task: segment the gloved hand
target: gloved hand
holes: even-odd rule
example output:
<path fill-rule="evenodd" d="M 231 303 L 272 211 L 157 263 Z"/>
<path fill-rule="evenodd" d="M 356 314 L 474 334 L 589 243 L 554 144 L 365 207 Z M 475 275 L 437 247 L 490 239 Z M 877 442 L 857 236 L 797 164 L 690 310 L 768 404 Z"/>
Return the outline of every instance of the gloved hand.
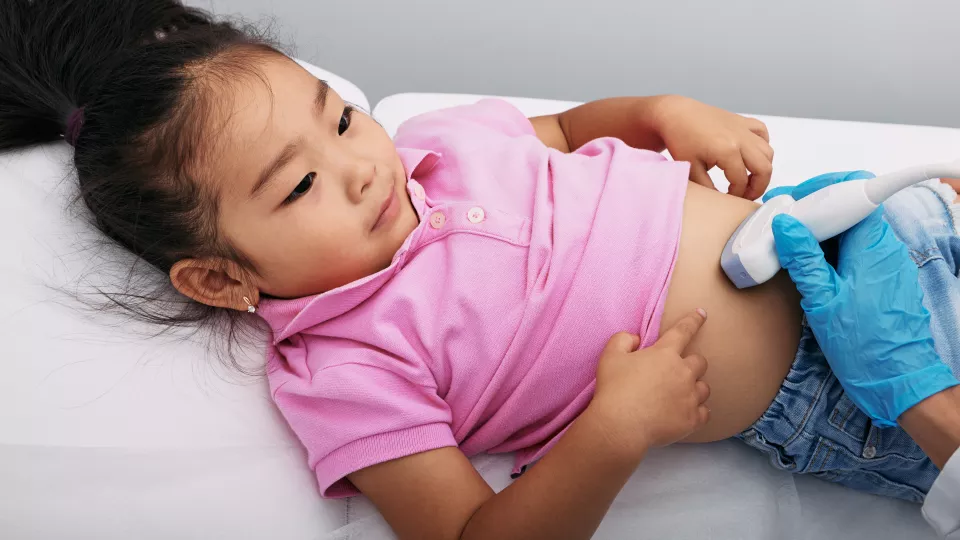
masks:
<path fill-rule="evenodd" d="M 773 231 L 781 265 L 795 282 L 803 298 L 801 303 L 811 327 L 831 367 L 852 401 L 880 426 L 892 426 L 903 412 L 930 396 L 960 383 L 936 353 L 930 327 L 930 314 L 921 304 L 923 294 L 918 282 L 918 270 L 907 251 L 882 217 L 882 207 L 840 237 L 837 270 L 828 264 L 817 241 L 810 231 L 791 215 L 778 215 L 773 222 Z M 797 200 L 837 181 L 873 177 L 864 170 L 851 173 L 832 173 L 814 178 L 789 190 Z"/>

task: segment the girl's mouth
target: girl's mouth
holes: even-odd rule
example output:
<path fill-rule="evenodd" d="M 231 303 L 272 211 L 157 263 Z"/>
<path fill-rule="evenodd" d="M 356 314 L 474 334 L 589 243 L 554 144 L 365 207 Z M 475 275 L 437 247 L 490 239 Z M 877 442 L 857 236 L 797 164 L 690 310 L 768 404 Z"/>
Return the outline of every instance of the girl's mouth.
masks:
<path fill-rule="evenodd" d="M 399 208 L 399 201 L 395 189 L 390 189 L 389 195 L 381 206 L 379 214 L 371 229 L 372 232 L 377 230 L 391 223 L 397 216 Z"/>

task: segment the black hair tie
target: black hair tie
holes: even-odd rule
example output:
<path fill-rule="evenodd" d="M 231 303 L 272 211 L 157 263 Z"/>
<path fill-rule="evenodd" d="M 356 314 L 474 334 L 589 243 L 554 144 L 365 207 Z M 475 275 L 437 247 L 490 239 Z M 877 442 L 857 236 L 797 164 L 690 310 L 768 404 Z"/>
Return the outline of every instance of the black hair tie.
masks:
<path fill-rule="evenodd" d="M 75 147 L 78 136 L 84 121 L 84 107 L 80 107 L 73 110 L 68 117 L 65 131 L 64 138 L 68 144 Z"/>

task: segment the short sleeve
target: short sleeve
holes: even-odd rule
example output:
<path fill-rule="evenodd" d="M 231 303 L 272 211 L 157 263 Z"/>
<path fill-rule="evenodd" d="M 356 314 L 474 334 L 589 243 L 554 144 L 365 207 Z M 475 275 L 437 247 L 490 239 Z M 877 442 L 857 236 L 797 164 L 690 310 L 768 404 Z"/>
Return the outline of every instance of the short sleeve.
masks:
<path fill-rule="evenodd" d="M 358 491 L 345 477 L 351 473 L 372 465 L 426 451 L 456 445 L 451 428 L 451 414 L 447 405 L 437 394 L 435 389 L 413 381 L 407 373 L 391 371 L 388 366 L 396 360 L 376 351 L 364 349 L 358 353 L 358 363 L 343 363 L 322 369 L 311 377 L 297 376 L 294 372 L 283 370 L 270 374 L 274 400 L 286 420 L 307 450 L 309 463 L 315 471 L 321 493 L 324 497 L 335 498 L 357 495 Z"/>
<path fill-rule="evenodd" d="M 418 148 L 443 152 L 443 137 L 451 132 L 461 134 L 472 131 L 474 135 L 510 137 L 537 136 L 533 126 L 527 117 L 513 105 L 501 99 L 484 99 L 474 104 L 453 107 L 429 112 L 417 116 L 401 124 L 394 139 L 397 147 Z"/>

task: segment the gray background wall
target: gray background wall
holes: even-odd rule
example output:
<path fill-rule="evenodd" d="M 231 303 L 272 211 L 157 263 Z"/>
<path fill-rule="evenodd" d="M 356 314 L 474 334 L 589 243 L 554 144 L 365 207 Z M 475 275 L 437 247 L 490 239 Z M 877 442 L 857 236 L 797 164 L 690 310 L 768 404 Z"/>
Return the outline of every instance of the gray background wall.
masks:
<path fill-rule="evenodd" d="M 302 58 L 353 80 L 365 91 L 373 104 L 389 94 L 404 92 L 464 92 L 584 100 L 616 95 L 683 94 L 732 110 L 751 113 L 960 127 L 960 1 L 952 0 L 589 0 L 337 0 L 190 0 L 195 5 L 257 21 L 273 21 L 276 34 Z"/>

